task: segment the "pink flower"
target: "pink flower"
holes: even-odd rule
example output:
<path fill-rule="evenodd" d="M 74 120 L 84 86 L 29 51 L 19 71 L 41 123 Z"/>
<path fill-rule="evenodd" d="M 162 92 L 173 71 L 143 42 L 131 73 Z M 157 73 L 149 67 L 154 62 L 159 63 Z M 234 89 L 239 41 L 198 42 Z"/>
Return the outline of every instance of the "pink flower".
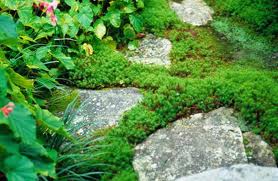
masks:
<path fill-rule="evenodd" d="M 56 18 L 55 14 L 51 14 L 50 17 L 51 22 L 53 26 L 56 26 L 57 24 L 57 16 Z"/>
<path fill-rule="evenodd" d="M 39 9 L 42 11 L 45 11 L 48 16 L 50 17 L 51 23 L 54 26 L 58 25 L 57 24 L 57 17 L 55 15 L 54 10 L 58 8 L 57 7 L 59 3 L 57 0 L 53 0 L 51 3 L 40 1 L 39 5 Z"/>
<path fill-rule="evenodd" d="M 8 104 L 0 109 L 3 113 L 5 117 L 9 117 L 7 116 L 12 112 L 13 112 L 15 105 L 13 102 L 9 102 Z"/>

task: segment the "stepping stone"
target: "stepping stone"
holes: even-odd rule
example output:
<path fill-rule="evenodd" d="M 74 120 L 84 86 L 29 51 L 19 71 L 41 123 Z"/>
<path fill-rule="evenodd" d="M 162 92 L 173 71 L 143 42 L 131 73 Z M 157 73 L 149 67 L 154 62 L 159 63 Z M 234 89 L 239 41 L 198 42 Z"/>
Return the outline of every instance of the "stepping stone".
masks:
<path fill-rule="evenodd" d="M 77 134 L 83 135 L 88 133 L 94 130 L 111 127 L 116 125 L 121 118 L 124 113 L 129 110 L 140 102 L 143 98 L 142 94 L 140 94 L 138 89 L 134 88 L 114 88 L 116 89 L 98 90 L 79 90 L 80 95 L 82 104 L 79 109 L 72 123 L 78 128 Z"/>
<path fill-rule="evenodd" d="M 243 163 L 247 163 L 247 158 L 245 152 L 242 134 L 240 129 L 237 124 L 237 119 L 232 116 L 233 112 L 231 109 L 221 108 L 206 114 L 198 114 L 191 116 L 191 118 L 179 120 L 173 123 L 170 127 L 158 130 L 157 132 L 149 136 L 146 141 L 136 146 L 135 151 L 135 156 L 133 162 L 134 169 L 138 172 L 140 181 L 172 181 L 180 177 L 199 173 L 211 169 Z"/>
<path fill-rule="evenodd" d="M 167 39 L 163 38 L 158 38 L 151 34 L 148 34 L 141 42 L 139 48 L 138 48 L 134 51 L 129 51 L 126 53 L 126 57 L 127 57 L 129 61 L 137 63 L 150 64 L 166 66 L 169 66 L 171 63 L 169 56 L 172 46 L 171 42 Z"/>
<path fill-rule="evenodd" d="M 251 132 L 247 132 L 243 134 L 246 152 L 248 157 L 249 162 L 250 162 L 256 165 L 262 166 L 273 167 L 277 167 L 274 154 L 271 147 L 264 141 L 262 139 L 259 135 L 255 135 L 255 134 Z"/>
<path fill-rule="evenodd" d="M 206 25 L 212 18 L 213 10 L 209 7 L 207 5 L 203 0 L 188 0 L 178 1 L 178 3 L 177 0 L 176 1 L 170 2 L 170 6 L 183 21 L 184 22 L 197 26 Z"/>
<path fill-rule="evenodd" d="M 230 167 L 220 168 L 208 171 L 198 174 L 191 176 L 181 178 L 176 180 L 177 181 L 277 181 L 278 179 L 278 168 L 263 167 L 245 164 L 238 164 L 240 165 L 235 165 Z"/>

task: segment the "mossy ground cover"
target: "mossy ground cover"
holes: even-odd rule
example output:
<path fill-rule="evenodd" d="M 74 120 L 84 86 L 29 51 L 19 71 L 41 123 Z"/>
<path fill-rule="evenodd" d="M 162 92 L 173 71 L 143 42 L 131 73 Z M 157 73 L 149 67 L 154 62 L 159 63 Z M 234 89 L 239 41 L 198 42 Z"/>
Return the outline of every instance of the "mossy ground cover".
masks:
<path fill-rule="evenodd" d="M 101 180 L 128 181 L 137 180 L 137 176 L 132 167 L 133 151 L 134 146 L 145 140 L 147 136 L 181 117 L 185 117 L 196 112 L 206 112 L 222 106 L 233 107 L 241 116 L 250 129 L 264 136 L 274 147 L 278 139 L 278 86 L 277 82 L 278 72 L 274 70 L 263 69 L 262 67 L 231 61 L 231 53 L 229 44 L 218 38 L 212 29 L 205 27 L 194 27 L 181 23 L 169 8 L 166 0 L 148 0 L 145 4 L 145 8 L 142 16 L 146 23 L 147 31 L 169 38 L 173 44 L 173 49 L 171 53 L 172 66 L 168 69 L 163 67 L 134 64 L 127 61 L 123 54 L 96 40 L 92 42 L 94 53 L 92 57 L 76 61 L 76 69 L 69 75 L 75 86 L 83 88 L 125 87 L 132 86 L 140 88 L 144 94 L 144 100 L 137 106 L 125 114 L 117 127 L 102 132 L 105 138 L 100 144 L 109 145 L 101 148 L 97 151 L 105 154 L 96 158 L 99 163 L 107 163 L 109 167 L 98 168 L 102 171 L 106 171 Z"/>

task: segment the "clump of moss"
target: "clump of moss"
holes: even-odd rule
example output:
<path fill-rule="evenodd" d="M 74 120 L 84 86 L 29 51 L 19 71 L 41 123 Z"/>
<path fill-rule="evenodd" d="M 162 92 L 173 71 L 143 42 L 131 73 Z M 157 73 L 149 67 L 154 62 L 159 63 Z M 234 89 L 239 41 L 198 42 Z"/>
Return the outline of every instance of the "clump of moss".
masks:
<path fill-rule="evenodd" d="M 160 34 L 166 29 L 168 29 L 174 26 L 178 26 L 182 24 L 181 22 L 174 12 L 169 8 L 169 4 L 168 0 L 144 0 L 145 6 L 141 15 L 144 25 L 149 32 L 152 32 Z"/>

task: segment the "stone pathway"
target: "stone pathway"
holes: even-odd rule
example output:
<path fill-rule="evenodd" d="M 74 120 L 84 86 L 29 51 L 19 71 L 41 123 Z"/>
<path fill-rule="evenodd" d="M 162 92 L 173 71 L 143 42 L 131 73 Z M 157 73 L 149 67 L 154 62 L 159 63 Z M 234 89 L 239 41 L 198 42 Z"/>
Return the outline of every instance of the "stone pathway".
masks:
<path fill-rule="evenodd" d="M 182 0 L 176 1 L 178 0 L 174 1 L 173 1 L 170 3 L 171 7 L 182 20 L 187 23 L 197 26 L 206 25 L 212 18 L 213 10 L 209 7 L 206 4 L 203 0 L 186 0 L 180 1 Z"/>
<path fill-rule="evenodd" d="M 182 119 L 177 121 L 168 128 L 162 129 L 153 134 L 144 142 L 136 146 L 136 152 L 133 163 L 135 169 L 139 174 L 140 181 L 172 181 L 179 177 L 192 174 L 199 173 L 206 170 L 241 163 L 247 163 L 247 159 L 244 148 L 242 134 L 239 127 L 236 124 L 236 120 L 232 115 L 232 111 L 229 109 L 222 108 L 206 114 L 197 114 L 188 119 Z"/>
<path fill-rule="evenodd" d="M 262 167 L 245 164 L 239 164 L 241 165 L 237 165 L 229 167 L 220 168 L 213 170 L 208 171 L 198 174 L 191 176 L 181 178 L 175 181 L 278 181 L 278 168 Z"/>
<path fill-rule="evenodd" d="M 140 181 L 173 181 L 179 177 L 186 176 L 221 167 L 230 166 L 236 164 L 247 163 L 247 158 L 245 150 L 241 131 L 238 125 L 237 126 L 238 120 L 233 116 L 233 112 L 231 109 L 221 108 L 206 114 L 196 114 L 187 119 L 182 119 L 175 122 L 167 128 L 161 129 L 147 138 L 146 141 L 136 146 L 135 151 L 135 155 L 133 163 L 134 169 L 138 172 Z"/>
<path fill-rule="evenodd" d="M 139 48 L 134 51 L 129 51 L 126 53 L 126 57 L 127 57 L 129 61 L 137 63 L 149 64 L 165 66 L 169 66 L 171 63 L 169 56 L 172 46 L 171 42 L 167 39 L 162 38 L 158 38 L 151 34 L 148 34 L 140 43 L 140 44 Z"/>
<path fill-rule="evenodd" d="M 134 88 L 124 88 L 120 89 L 114 88 L 115 89 L 100 90 L 94 91 L 96 90 L 79 90 L 81 98 L 82 105 L 81 105 L 75 118 L 74 119 L 73 124 L 78 128 L 77 133 L 83 135 L 88 133 L 93 130 L 115 126 L 118 122 L 125 111 L 129 110 L 142 100 L 143 96 L 140 94 L 138 89 Z"/>

